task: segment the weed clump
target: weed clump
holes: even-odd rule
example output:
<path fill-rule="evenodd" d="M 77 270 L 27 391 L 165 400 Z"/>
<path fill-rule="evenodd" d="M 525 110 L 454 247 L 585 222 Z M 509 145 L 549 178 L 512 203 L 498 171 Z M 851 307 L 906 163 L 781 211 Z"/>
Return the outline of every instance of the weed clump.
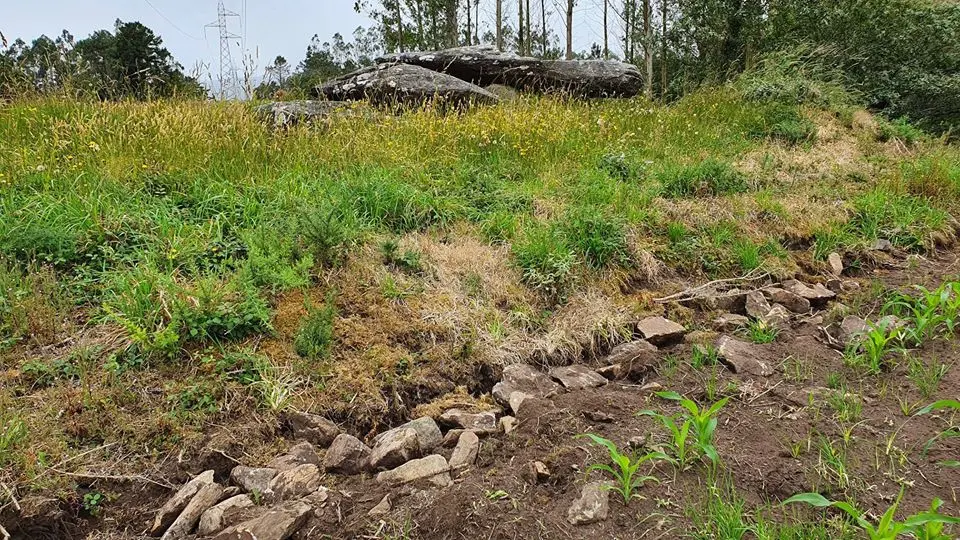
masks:
<path fill-rule="evenodd" d="M 662 187 L 662 193 L 665 197 L 674 198 L 697 196 L 715 196 L 742 193 L 749 190 L 749 186 L 745 176 L 730 165 L 713 159 L 708 159 L 698 164 L 684 167 L 671 167 L 661 172 L 658 177 Z"/>
<path fill-rule="evenodd" d="M 328 355 L 334 334 L 334 321 L 336 314 L 336 310 L 330 297 L 320 307 L 307 306 L 307 315 L 302 321 L 299 329 L 294 339 L 294 351 L 302 357 L 313 360 L 323 358 Z"/>
<path fill-rule="evenodd" d="M 565 296 L 574 280 L 574 271 L 578 263 L 576 254 L 555 227 L 538 227 L 528 232 L 523 239 L 512 246 L 515 263 L 522 273 L 522 280 L 528 285 L 552 298 L 559 300 Z"/>

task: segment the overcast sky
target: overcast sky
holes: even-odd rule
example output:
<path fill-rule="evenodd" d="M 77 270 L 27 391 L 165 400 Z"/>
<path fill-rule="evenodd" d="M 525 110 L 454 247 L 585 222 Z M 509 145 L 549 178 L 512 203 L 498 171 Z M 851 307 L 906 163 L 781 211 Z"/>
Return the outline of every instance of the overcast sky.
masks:
<path fill-rule="evenodd" d="M 112 29 L 115 20 L 140 21 L 162 36 L 165 45 L 189 73 L 198 65 L 206 66 L 200 81 L 207 82 L 206 69 L 217 71 L 219 55 L 218 29 L 204 27 L 217 19 L 217 0 L 0 0 L 0 31 L 11 41 L 19 37 L 28 41 L 42 34 L 55 38 L 62 29 L 68 29 L 78 40 L 99 29 Z M 302 59 L 309 40 L 315 33 L 325 40 L 338 31 L 348 37 L 356 27 L 371 25 L 370 20 L 353 11 L 354 0 L 225 0 L 226 8 L 246 17 L 229 19 L 231 33 L 244 37 L 245 48 L 258 57 L 258 72 L 277 55 L 283 55 L 294 66 Z M 575 21 L 575 48 L 582 51 L 595 41 L 602 41 L 599 0 L 580 0 Z M 491 2 L 481 2 L 481 29 L 492 26 Z M 232 47 L 232 54 L 238 66 L 241 53 L 240 39 L 236 39 Z M 549 23 L 557 33 L 562 33 L 560 19 L 554 15 Z M 547 1 L 548 11 L 556 11 L 554 0 Z"/>

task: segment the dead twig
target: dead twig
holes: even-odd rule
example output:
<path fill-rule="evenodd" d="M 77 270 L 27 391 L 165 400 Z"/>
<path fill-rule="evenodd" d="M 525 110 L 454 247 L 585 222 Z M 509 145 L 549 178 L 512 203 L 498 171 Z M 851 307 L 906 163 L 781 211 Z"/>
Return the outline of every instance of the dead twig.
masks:
<path fill-rule="evenodd" d="M 54 469 L 55 472 L 62 475 L 87 479 L 102 480 L 133 481 L 141 481 L 149 483 L 172 490 L 177 487 L 167 482 L 161 482 L 142 475 L 112 475 L 89 473 L 77 473 L 58 470 Z"/>
<path fill-rule="evenodd" d="M 11 504 L 16 511 L 19 512 L 22 510 L 12 490 L 4 483 L 0 481 L 0 487 L 3 487 L 4 491 L 6 492 Z M 7 505 L 4 505 L 1 509 Z"/>
<path fill-rule="evenodd" d="M 742 292 L 731 293 L 699 294 L 704 291 L 716 288 L 719 285 L 724 285 L 733 283 L 752 282 L 761 280 L 770 276 L 769 272 L 757 273 L 757 270 L 753 270 L 744 276 L 714 280 L 695 287 L 689 288 L 674 294 L 655 299 L 655 303 L 665 303 L 675 301 L 686 301 L 698 299 L 713 298 L 720 298 L 742 294 Z"/>

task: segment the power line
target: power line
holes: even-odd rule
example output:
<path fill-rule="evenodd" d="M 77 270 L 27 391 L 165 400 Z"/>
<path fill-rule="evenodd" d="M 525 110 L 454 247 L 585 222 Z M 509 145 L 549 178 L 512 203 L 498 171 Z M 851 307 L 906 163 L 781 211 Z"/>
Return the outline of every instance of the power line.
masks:
<path fill-rule="evenodd" d="M 157 14 L 175 29 L 182 34 L 187 37 L 199 41 L 203 40 L 190 34 L 183 30 L 170 19 L 159 10 L 150 0 L 144 0 Z"/>

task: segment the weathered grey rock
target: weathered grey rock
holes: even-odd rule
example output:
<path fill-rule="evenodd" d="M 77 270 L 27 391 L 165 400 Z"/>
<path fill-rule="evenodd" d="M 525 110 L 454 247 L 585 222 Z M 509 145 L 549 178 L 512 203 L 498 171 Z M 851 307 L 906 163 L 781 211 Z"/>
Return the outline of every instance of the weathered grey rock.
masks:
<path fill-rule="evenodd" d="M 387 431 L 385 437 L 379 439 L 373 448 L 370 455 L 370 465 L 372 469 L 377 470 L 392 469 L 420 456 L 421 451 L 416 430 L 408 428 Z"/>
<path fill-rule="evenodd" d="M 388 494 L 383 497 L 380 502 L 376 505 L 369 511 L 367 515 L 372 517 L 381 516 L 388 514 L 392 509 L 391 494 Z"/>
<path fill-rule="evenodd" d="M 276 128 L 287 128 L 302 124 L 315 124 L 328 122 L 335 118 L 344 117 L 352 117 L 362 115 L 361 111 L 348 102 L 338 101 L 317 101 L 303 100 L 301 101 L 285 101 L 263 104 L 254 109 L 255 114 L 263 121 Z"/>
<path fill-rule="evenodd" d="M 516 414 L 519 410 L 522 404 L 525 400 L 530 398 L 534 398 L 534 396 L 520 391 L 516 391 L 511 393 L 509 397 L 508 404 L 511 410 Z"/>
<path fill-rule="evenodd" d="M 182 486 L 173 497 L 168 500 L 158 512 L 150 529 L 150 534 L 154 536 L 158 536 L 163 532 L 174 522 L 191 500 L 204 486 L 212 484 L 214 480 L 214 470 L 208 470 L 195 477 Z"/>
<path fill-rule="evenodd" d="M 874 251 L 889 252 L 893 250 L 893 244 L 889 240 L 885 239 L 878 239 L 872 244 L 870 249 Z"/>
<path fill-rule="evenodd" d="M 748 317 L 742 315 L 730 313 L 725 313 L 714 319 L 713 324 L 718 331 L 731 331 L 743 328 L 749 325 L 750 321 Z"/>
<path fill-rule="evenodd" d="M 286 418 L 293 432 L 295 438 L 302 439 L 322 448 L 328 447 L 341 431 L 337 425 L 321 416 L 309 413 L 295 411 L 287 414 Z"/>
<path fill-rule="evenodd" d="M 200 488 L 173 523 L 167 529 L 161 538 L 165 540 L 179 540 L 187 537 L 192 531 L 205 511 L 219 501 L 223 492 L 223 487 L 216 483 L 209 483 Z"/>
<path fill-rule="evenodd" d="M 459 106 L 465 106 L 473 104 L 493 104 L 499 100 L 496 96 L 480 87 L 452 76 L 415 65 L 401 64 L 381 64 L 353 72 L 324 83 L 319 89 L 320 93 L 329 99 L 338 101 L 369 100 L 373 105 L 386 106 L 414 106 L 430 102 Z"/>
<path fill-rule="evenodd" d="M 292 536 L 306 523 L 313 509 L 309 504 L 299 501 L 293 501 L 270 509 L 258 517 L 248 520 L 234 527 L 230 527 L 217 535 L 213 540 L 287 540 Z"/>
<path fill-rule="evenodd" d="M 870 330 L 869 324 L 860 317 L 850 315 L 844 318 L 838 328 L 837 337 L 842 345 L 848 346 L 862 339 Z"/>
<path fill-rule="evenodd" d="M 511 101 L 519 98 L 519 94 L 517 90 L 508 86 L 499 84 L 492 84 L 483 88 L 496 96 L 502 101 Z"/>
<path fill-rule="evenodd" d="M 279 472 L 276 468 L 255 468 L 243 466 L 237 466 L 231 471 L 230 478 L 233 483 L 241 488 L 248 493 L 255 493 L 263 494 L 268 489 L 270 482 Z"/>
<path fill-rule="evenodd" d="M 248 508 L 254 505 L 253 501 L 248 494 L 240 494 L 227 499 L 207 509 L 200 517 L 198 528 L 198 534 L 201 536 L 208 536 L 216 533 L 230 525 L 230 518 L 244 508 Z"/>
<path fill-rule="evenodd" d="M 748 316 L 756 319 L 760 319 L 767 315 L 770 312 L 771 306 L 761 291 L 751 291 L 745 295 L 745 311 Z"/>
<path fill-rule="evenodd" d="M 449 409 L 440 415 L 438 418 L 439 423 L 449 428 L 456 428 L 473 431 L 478 433 L 489 434 L 498 433 L 498 428 L 496 414 L 491 411 L 487 411 L 479 413 L 469 413 L 460 409 Z"/>
<path fill-rule="evenodd" d="M 371 451 L 363 442 L 351 435 L 343 433 L 335 438 L 324 456 L 324 470 L 335 473 L 351 475 L 360 473 L 367 467 Z"/>
<path fill-rule="evenodd" d="M 517 421 L 515 417 L 511 416 L 504 416 L 500 418 L 499 424 L 502 431 L 504 435 L 508 435 L 515 430 L 517 425 Z"/>
<path fill-rule="evenodd" d="M 832 274 L 836 276 L 841 276 L 844 269 L 843 260 L 839 253 L 833 252 L 828 255 L 828 263 L 830 267 Z"/>
<path fill-rule="evenodd" d="M 585 366 L 575 364 L 575 365 L 556 367 L 550 370 L 549 374 L 555 379 L 559 381 L 567 390 L 579 390 L 597 387 L 605 385 L 608 381 L 603 377 Z"/>
<path fill-rule="evenodd" d="M 460 436 L 457 444 L 451 456 L 449 463 L 450 469 L 455 472 L 471 467 L 476 461 L 480 447 L 480 441 L 476 434 L 470 431 L 466 431 Z"/>
<path fill-rule="evenodd" d="M 643 318 L 637 325 L 637 329 L 641 336 L 650 343 L 658 346 L 667 344 L 678 341 L 684 336 L 685 329 L 682 325 L 659 316 Z"/>
<path fill-rule="evenodd" d="M 449 472 L 451 468 L 444 457 L 436 454 L 419 459 L 412 460 L 394 469 L 381 472 L 377 475 L 376 480 L 381 483 L 395 485 L 420 481 L 425 481 L 444 488 L 452 483 Z"/>
<path fill-rule="evenodd" d="M 781 283 L 782 288 L 809 300 L 814 305 L 820 305 L 836 297 L 836 293 L 819 284 L 811 286 L 804 284 L 797 280 L 786 280 Z"/>
<path fill-rule="evenodd" d="M 593 482 L 586 485 L 582 488 L 580 497 L 574 501 L 568 510 L 567 517 L 568 522 L 574 525 L 583 525 L 595 523 L 607 519 L 609 510 L 609 490 L 605 489 L 605 482 Z"/>
<path fill-rule="evenodd" d="M 265 494 L 272 501 L 280 501 L 298 498 L 314 491 L 320 486 L 321 474 L 316 464 L 304 464 L 292 469 L 280 472 L 270 483 Z"/>
<path fill-rule="evenodd" d="M 780 304 L 774 304 L 768 313 L 759 319 L 761 321 L 771 326 L 778 328 L 785 328 L 790 321 L 792 316 L 790 310 Z"/>
<path fill-rule="evenodd" d="M 286 454 L 276 457 L 267 464 L 266 467 L 284 471 L 306 464 L 320 465 L 320 459 L 315 449 L 311 443 L 307 442 L 303 442 L 295 445 Z"/>
<path fill-rule="evenodd" d="M 776 287 L 769 287 L 763 290 L 767 297 L 773 302 L 782 305 L 794 313 L 803 314 L 808 313 L 811 308 L 811 304 L 809 300 L 792 292 Z"/>
<path fill-rule="evenodd" d="M 642 86 L 642 78 L 635 66 L 617 61 L 593 60 L 544 60 L 497 51 L 493 46 L 469 46 L 436 51 L 399 53 L 378 58 L 378 62 L 402 62 L 449 74 L 460 79 L 484 86 L 495 84 L 503 84 L 522 91 L 558 94 L 589 98 L 608 97 L 631 97 L 638 94 Z"/>
<path fill-rule="evenodd" d="M 428 416 L 424 416 L 413 420 L 378 435 L 374 439 L 374 446 L 378 445 L 381 440 L 389 436 L 394 432 L 406 429 L 412 429 L 416 431 L 419 445 L 421 452 L 430 452 L 442 443 L 443 437 L 438 425 L 434 419 Z"/>
<path fill-rule="evenodd" d="M 640 378 L 657 365 L 657 347 L 644 340 L 640 339 L 616 346 L 605 359 L 606 363 L 612 366 L 619 366 L 618 368 L 604 372 L 597 370 L 602 376 L 612 379 L 630 378 L 635 380 Z"/>
<path fill-rule="evenodd" d="M 546 374 L 527 364 L 513 364 L 504 368 L 501 381 L 492 388 L 492 395 L 500 404 L 505 406 L 509 405 L 515 413 L 517 409 L 510 403 L 511 394 L 515 392 L 521 392 L 529 396 L 541 398 L 551 396 L 561 391 L 561 386 L 551 380 Z"/>
<path fill-rule="evenodd" d="M 764 359 L 767 355 L 765 348 L 761 345 L 744 342 L 728 336 L 721 336 L 717 343 L 718 358 L 735 373 L 740 374 L 744 373 L 758 376 L 767 377 L 773 374 L 773 370 Z"/>

